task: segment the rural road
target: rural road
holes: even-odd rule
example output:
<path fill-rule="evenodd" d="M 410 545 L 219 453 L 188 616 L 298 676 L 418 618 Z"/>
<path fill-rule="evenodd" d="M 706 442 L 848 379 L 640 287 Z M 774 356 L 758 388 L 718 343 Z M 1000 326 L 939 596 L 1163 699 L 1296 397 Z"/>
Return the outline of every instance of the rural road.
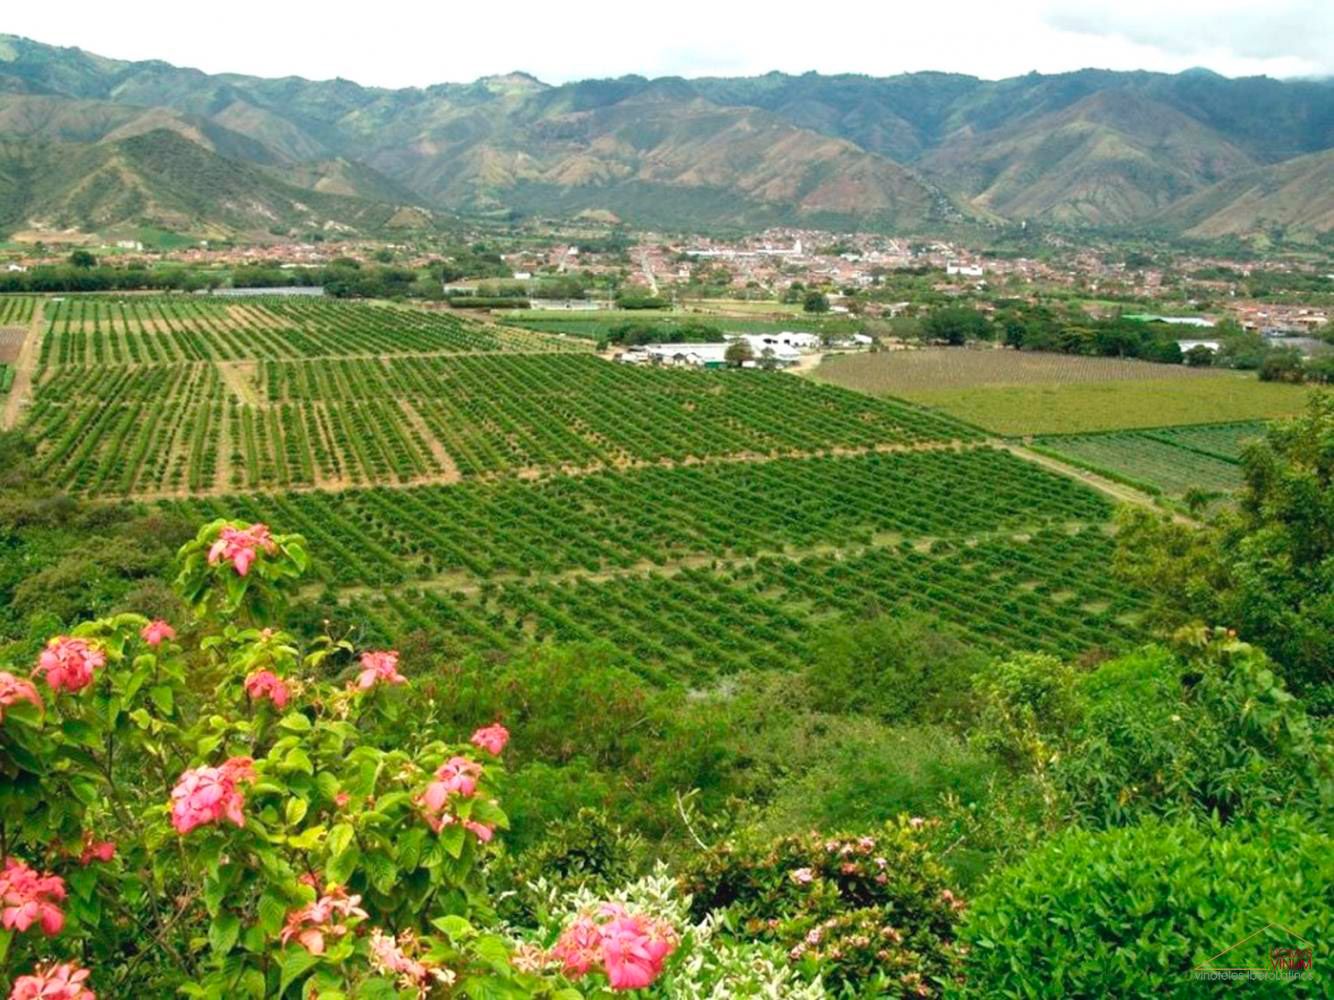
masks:
<path fill-rule="evenodd" d="M 38 298 L 28 331 L 15 364 L 15 379 L 5 399 L 3 412 L 0 416 L 0 430 L 10 430 L 17 426 L 22 416 L 23 404 L 28 401 L 31 394 L 33 377 L 40 357 L 43 327 L 44 300 Z"/>

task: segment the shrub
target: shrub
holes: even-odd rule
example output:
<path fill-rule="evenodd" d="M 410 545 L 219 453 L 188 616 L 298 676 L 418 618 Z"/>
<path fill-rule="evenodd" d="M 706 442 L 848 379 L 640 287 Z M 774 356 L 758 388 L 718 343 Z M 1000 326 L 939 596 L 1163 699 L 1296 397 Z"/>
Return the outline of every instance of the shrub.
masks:
<path fill-rule="evenodd" d="M 1276 815 L 1260 823 L 1221 827 L 1208 823 L 1147 821 L 1137 826 L 1098 832 L 1075 829 L 1060 836 L 1010 868 L 996 873 L 973 903 L 959 934 L 968 949 L 960 996 L 1087 997 L 1188 997 L 1214 993 L 1209 984 L 1191 979 L 1192 971 L 1234 944 L 1264 930 L 1239 951 L 1230 952 L 1220 965 L 1268 967 L 1271 946 L 1300 946 L 1294 935 L 1320 946 L 1334 929 L 1334 912 L 1327 903 L 1334 888 L 1334 840 L 1293 816 Z M 1228 984 L 1245 996 L 1272 996 L 1279 990 L 1304 996 L 1323 995 L 1323 979 L 1284 983 L 1258 982 Z"/>
<path fill-rule="evenodd" d="M 783 947 L 790 961 L 811 976 L 821 974 L 829 983 L 866 995 L 912 995 L 954 975 L 960 957 L 953 932 L 964 903 L 945 886 L 945 872 L 923 843 L 924 821 L 903 819 L 885 825 L 873 835 L 827 835 L 816 832 L 786 837 L 770 842 L 743 840 L 722 845 L 695 861 L 682 880 L 683 890 L 692 894 L 692 912 L 698 916 L 723 909 L 744 937 Z"/>
<path fill-rule="evenodd" d="M 1262 652 L 1223 634 L 1211 641 L 1199 632 L 1205 648 L 1185 657 L 1158 646 L 1106 663 L 1080 681 L 1079 692 L 1085 704 L 1083 719 L 1071 730 L 1071 746 L 1054 768 L 1054 777 L 1081 821 L 1098 825 L 1125 824 L 1148 812 L 1171 817 L 1194 811 L 1218 816 L 1222 821 L 1271 808 L 1295 805 L 1314 811 L 1321 803 L 1321 786 L 1331 779 L 1331 747 L 1316 736 L 1301 704 L 1289 695 Z"/>
<path fill-rule="evenodd" d="M 988 658 L 920 614 L 892 612 L 831 627 L 817 637 L 806 677 L 815 707 L 823 711 L 867 714 L 888 722 L 913 721 L 938 722 L 966 715 L 970 701 L 968 690 L 973 676 L 987 664 Z"/>

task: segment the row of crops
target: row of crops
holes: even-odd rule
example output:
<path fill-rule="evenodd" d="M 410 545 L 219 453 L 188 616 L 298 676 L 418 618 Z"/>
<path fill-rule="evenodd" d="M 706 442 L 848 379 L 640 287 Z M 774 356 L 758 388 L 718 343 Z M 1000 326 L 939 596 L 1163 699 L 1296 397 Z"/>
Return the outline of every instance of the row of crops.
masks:
<path fill-rule="evenodd" d="M 20 296 L 0 295 L 0 327 L 7 326 L 25 326 L 31 321 L 37 299 L 31 296 Z"/>
<path fill-rule="evenodd" d="M 46 373 L 29 421 L 45 468 L 55 484 L 77 491 L 128 493 L 180 489 L 202 490 L 397 484 L 569 467 L 588 468 L 667 460 L 681 462 L 720 456 L 776 457 L 782 454 L 976 440 L 980 435 L 947 419 L 895 401 L 882 401 L 777 373 L 630 369 L 583 354 L 550 354 L 258 362 L 259 405 L 240 400 L 212 363 L 54 368 Z"/>
<path fill-rule="evenodd" d="M 336 586 L 387 585 L 451 575 L 485 581 L 505 574 L 522 576 L 654 566 L 696 557 L 745 557 L 792 548 L 852 547 L 884 542 L 887 534 L 903 538 L 954 537 L 1027 527 L 1106 521 L 1111 507 L 1098 493 L 1000 450 L 978 448 L 955 451 L 912 452 L 667 468 L 651 467 L 583 476 L 345 492 L 200 498 L 163 504 L 193 523 L 229 516 L 280 525 L 308 536 L 317 555 L 316 573 Z"/>
<path fill-rule="evenodd" d="M 383 364 L 284 362 L 265 365 L 269 400 L 307 403 L 322 399 L 395 399 L 409 403 L 464 476 L 522 468 L 602 465 L 634 460 L 685 460 L 713 455 L 747 453 L 770 456 L 784 452 L 975 439 L 980 435 L 952 421 L 898 402 L 874 400 L 847 391 L 775 373 L 634 368 L 608 364 L 588 355 L 563 355 L 391 360 Z"/>
<path fill-rule="evenodd" d="M 60 369 L 42 387 L 28 414 L 27 433 L 38 445 L 38 471 L 49 480 L 72 492 L 102 494 L 213 489 L 217 475 L 224 388 L 217 370 L 213 365 L 177 365 L 140 368 Z"/>
<path fill-rule="evenodd" d="M 507 351 L 537 352 L 567 348 L 563 341 L 530 331 L 505 329 L 448 313 L 310 298 L 214 298 L 183 296 L 176 297 L 68 298 L 47 308 L 49 323 L 41 361 L 50 365 L 158 364 L 184 361 L 265 359 Z"/>
<path fill-rule="evenodd" d="M 1226 424 L 1190 426 L 1147 431 L 1101 433 L 1044 437 L 1035 440 L 1039 448 L 1088 468 L 1140 486 L 1150 491 L 1179 497 L 1191 489 L 1220 493 L 1231 493 L 1241 486 L 1240 456 L 1246 443 L 1263 435 L 1265 425 L 1259 421 Z"/>
<path fill-rule="evenodd" d="M 906 541 L 896 546 L 874 548 L 856 556 L 769 557 L 728 569 L 692 568 L 677 573 L 621 576 L 605 581 L 513 582 L 469 592 L 405 587 L 344 599 L 336 627 L 348 628 L 374 643 L 419 628 L 447 635 L 465 649 L 506 650 L 532 640 L 575 641 L 607 640 L 634 657 L 650 675 L 692 680 L 749 668 L 789 666 L 805 658 L 813 624 L 839 616 L 911 608 L 930 613 L 983 649 L 993 651 L 1038 650 L 1068 657 L 1092 648 L 1119 649 L 1144 638 L 1137 622 L 1142 598 L 1110 582 L 1106 570 L 1114 543 L 1103 530 L 1050 528 L 1028 536 L 1003 536 L 970 543 L 937 541 L 926 552 Z"/>
<path fill-rule="evenodd" d="M 13 367 L 7 364 L 0 363 L 0 394 L 5 394 L 9 392 L 13 384 L 15 376 L 15 371 Z"/>

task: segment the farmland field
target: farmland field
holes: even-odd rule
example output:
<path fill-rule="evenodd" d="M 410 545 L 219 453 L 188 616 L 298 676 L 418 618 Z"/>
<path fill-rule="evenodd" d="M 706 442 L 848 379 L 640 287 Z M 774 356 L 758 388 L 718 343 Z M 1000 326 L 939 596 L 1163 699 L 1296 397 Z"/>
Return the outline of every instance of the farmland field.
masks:
<path fill-rule="evenodd" d="M 1161 427 L 1171 425 L 1265 420 L 1300 414 L 1310 391 L 1302 387 L 1262 382 L 1249 373 L 1153 364 L 1147 362 L 996 350 L 941 349 L 848 356 L 822 364 L 815 374 L 818 379 L 869 393 L 905 398 L 1000 434 L 1018 436 Z"/>
<path fill-rule="evenodd" d="M 812 555 L 804 558 L 769 557 L 732 565 L 609 578 L 507 583 L 482 589 L 395 588 L 371 595 L 353 594 L 344 601 L 340 627 L 360 630 L 372 639 L 401 634 L 404 628 L 442 628 L 463 648 L 509 649 L 534 638 L 567 641 L 608 640 L 632 654 L 651 677 L 696 680 L 753 667 L 776 667 L 801 662 L 808 652 L 805 641 L 815 623 L 843 614 L 910 608 L 939 615 L 942 622 L 985 650 L 1036 649 L 1069 656 L 1092 647 L 1120 648 L 1143 638 L 1135 622 L 1140 598 L 1106 578 L 1113 542 L 1101 529 L 1068 530 L 1051 528 L 1033 534 L 935 542 L 921 549 L 906 541 L 895 546 L 873 546 L 851 554 Z"/>
<path fill-rule="evenodd" d="M 531 638 L 608 638 L 635 653 L 648 673 L 690 677 L 801 659 L 813 624 L 873 607 L 913 607 L 932 612 L 986 649 L 1016 646 L 1069 653 L 1137 638 L 1139 598 L 1105 579 L 1110 501 L 1085 486 L 982 443 L 983 435 L 943 414 L 782 373 L 638 368 L 609 363 L 537 332 L 511 331 L 451 315 L 325 300 L 143 299 L 73 299 L 49 309 L 34 402 L 25 418 L 41 476 L 71 493 L 146 498 L 189 523 L 236 516 L 304 533 L 316 554 L 315 579 L 330 589 L 348 628 L 386 642 L 411 627 L 436 630 L 464 648 L 510 649 Z"/>
<path fill-rule="evenodd" d="M 1241 486 L 1241 470 L 1235 462 L 1179 447 L 1147 433 L 1120 432 L 1038 438 L 1035 443 L 1047 450 L 1091 469 L 1109 471 L 1121 478 L 1173 496 L 1180 496 L 1193 487 L 1210 492 L 1229 493 Z"/>
<path fill-rule="evenodd" d="M 52 368 L 42 382 L 28 421 L 40 445 L 39 464 L 49 479 L 77 492 L 153 493 L 162 491 L 421 482 L 569 467 L 577 468 L 911 445 L 976 438 L 974 431 L 901 403 L 881 401 L 771 373 L 630 370 L 584 354 L 497 354 L 486 356 L 305 360 Z"/>
<path fill-rule="evenodd" d="M 787 318 L 761 314 L 752 315 L 725 315 L 704 311 L 611 310 L 594 312 L 546 311 L 534 309 L 499 314 L 506 324 L 535 331 L 594 339 L 607 336 L 613 328 L 628 323 L 642 324 L 667 329 L 685 323 L 704 324 L 729 333 L 767 333 L 789 331 L 844 333 L 855 332 L 858 327 L 856 321 L 815 317 L 800 312 Z"/>
<path fill-rule="evenodd" d="M 449 314 L 310 298 L 216 298 L 182 297 L 131 297 L 124 299 L 72 298 L 47 309 L 49 328 L 41 355 L 43 365 L 156 364 L 189 361 L 396 355 L 400 354 L 559 350 L 573 348 L 558 340 L 529 332 L 485 325 Z"/>

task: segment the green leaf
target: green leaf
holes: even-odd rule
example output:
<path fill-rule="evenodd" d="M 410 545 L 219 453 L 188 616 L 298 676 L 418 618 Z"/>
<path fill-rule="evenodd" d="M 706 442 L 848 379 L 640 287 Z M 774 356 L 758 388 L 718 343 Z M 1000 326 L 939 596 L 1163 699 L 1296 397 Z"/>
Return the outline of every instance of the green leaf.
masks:
<path fill-rule="evenodd" d="M 283 994 L 288 986 L 307 972 L 321 960 L 299 946 L 293 946 L 284 953 L 281 966 L 281 973 L 278 994 Z"/>
<path fill-rule="evenodd" d="M 288 907 L 283 898 L 270 890 L 266 890 L 260 897 L 257 907 L 259 919 L 259 926 L 266 932 L 272 935 L 277 934 L 284 924 Z"/>
<path fill-rule="evenodd" d="M 314 775 L 314 767 L 308 754 L 301 747 L 294 747 L 286 753 L 281 768 L 286 771 L 296 771 L 310 775 Z"/>
<path fill-rule="evenodd" d="M 293 732 L 308 732 L 312 727 L 310 720 L 302 713 L 297 710 L 286 715 L 280 720 L 279 725 L 283 728 Z"/>
<path fill-rule="evenodd" d="M 354 836 L 354 829 L 349 823 L 338 823 L 330 829 L 326 844 L 330 855 L 337 855 L 342 853 L 352 841 Z"/>
<path fill-rule="evenodd" d="M 174 701 L 172 689 L 165 685 L 156 685 L 149 689 L 149 696 L 154 704 L 163 715 L 170 715 L 173 710 Z"/>
<path fill-rule="evenodd" d="M 474 929 L 469 921 L 462 916 L 454 915 L 449 915 L 431 920 L 432 926 L 443 933 L 453 941 L 457 941 L 461 938 L 472 934 Z"/>
<path fill-rule="evenodd" d="M 216 917 L 209 926 L 208 937 L 210 946 L 215 955 L 222 956 L 229 952 L 235 944 L 239 935 L 240 925 L 239 919 L 233 914 L 223 913 Z"/>
<path fill-rule="evenodd" d="M 288 825 L 293 826 L 299 824 L 308 812 L 308 803 L 304 799 L 294 796 L 287 800 L 285 808 L 285 818 Z"/>
<path fill-rule="evenodd" d="M 345 850 L 333 858 L 326 867 L 326 877 L 328 881 L 340 884 L 345 884 L 357 867 L 361 859 L 361 850 L 356 844 L 352 844 Z"/>

